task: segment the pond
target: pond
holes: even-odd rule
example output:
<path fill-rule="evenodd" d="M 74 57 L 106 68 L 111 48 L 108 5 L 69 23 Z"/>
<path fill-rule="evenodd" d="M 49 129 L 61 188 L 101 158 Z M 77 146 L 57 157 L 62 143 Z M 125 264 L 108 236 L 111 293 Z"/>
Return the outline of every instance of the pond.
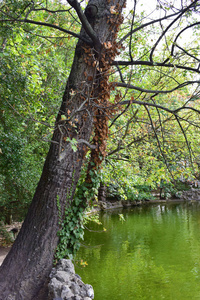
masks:
<path fill-rule="evenodd" d="M 173 203 L 168 204 L 159 204 L 133 208 L 128 210 L 107 212 L 100 214 L 101 226 L 91 223 L 87 225 L 90 231 L 85 230 L 85 239 L 76 259 L 76 272 L 81 276 L 83 281 L 92 285 L 95 292 L 95 300 L 124 300 L 153 299 L 157 300 L 164 299 L 173 300 L 200 299 L 200 203 Z M 123 214 L 125 221 L 119 214 Z M 101 230 L 106 227 L 106 232 Z"/>

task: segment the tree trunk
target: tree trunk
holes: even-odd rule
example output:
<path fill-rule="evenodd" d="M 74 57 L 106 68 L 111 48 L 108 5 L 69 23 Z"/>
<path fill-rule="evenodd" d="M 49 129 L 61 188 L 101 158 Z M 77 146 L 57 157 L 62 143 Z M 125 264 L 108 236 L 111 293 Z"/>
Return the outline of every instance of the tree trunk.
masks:
<path fill-rule="evenodd" d="M 105 79 L 100 69 L 102 56 L 103 51 L 114 51 L 107 42 L 115 43 L 116 33 L 118 29 L 121 10 L 124 2 L 119 0 L 112 1 L 102 0 L 100 1 L 90 0 L 88 6 L 97 8 L 94 16 L 94 10 L 89 9 L 87 14 L 88 20 L 92 26 L 102 46 L 101 53 L 94 46 L 88 46 L 80 39 L 77 44 L 73 64 L 56 122 L 53 136 L 49 152 L 47 156 L 43 171 L 32 202 L 20 232 L 14 244 L 2 265 L 0 269 L 0 300 L 21 300 L 46 299 L 46 294 L 41 292 L 47 282 L 50 271 L 52 267 L 55 250 L 58 242 L 59 218 L 57 202 L 60 203 L 62 216 L 66 205 L 72 203 L 77 182 L 79 178 L 82 164 L 92 132 L 96 106 L 102 90 L 101 82 Z M 77 151 L 73 151 L 69 139 L 73 141 L 77 140 Z M 116 9 L 120 14 L 111 14 L 111 6 L 115 6 L 118 2 Z M 81 36 L 90 39 L 82 28 Z M 105 68 L 109 70 L 110 66 L 108 62 Z M 116 22 L 109 22 L 112 18 Z M 103 47 L 104 44 L 110 47 Z"/>

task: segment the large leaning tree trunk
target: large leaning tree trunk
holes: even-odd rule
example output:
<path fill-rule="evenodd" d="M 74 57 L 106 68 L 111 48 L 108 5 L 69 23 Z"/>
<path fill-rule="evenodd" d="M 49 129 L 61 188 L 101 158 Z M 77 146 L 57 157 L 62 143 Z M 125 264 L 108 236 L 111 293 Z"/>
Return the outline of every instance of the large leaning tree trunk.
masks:
<path fill-rule="evenodd" d="M 121 12 L 125 0 L 90 0 L 83 16 L 77 1 L 71 0 L 69 2 L 76 10 L 83 25 L 76 48 L 72 68 L 67 83 L 60 110 L 57 117 L 55 128 L 49 152 L 32 202 L 20 232 L 12 248 L 0 268 L 0 300 L 13 300 L 46 299 L 46 294 L 41 292 L 46 284 L 53 262 L 56 247 L 58 243 L 59 217 L 57 203 L 59 200 L 62 216 L 66 206 L 71 204 L 85 154 L 88 149 L 95 121 L 106 123 L 105 112 L 104 108 L 108 99 L 109 89 L 108 79 L 110 66 L 117 51 L 116 38 L 119 26 L 122 21 Z M 72 149 L 70 140 L 74 142 L 74 138 L 77 142 L 77 152 Z M 97 142 L 93 147 L 101 148 Z"/>

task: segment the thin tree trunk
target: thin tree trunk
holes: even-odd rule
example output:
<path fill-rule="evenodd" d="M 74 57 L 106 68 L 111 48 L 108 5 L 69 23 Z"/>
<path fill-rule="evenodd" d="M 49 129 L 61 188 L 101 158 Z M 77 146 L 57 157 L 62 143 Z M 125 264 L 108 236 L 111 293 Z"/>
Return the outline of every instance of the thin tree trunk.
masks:
<path fill-rule="evenodd" d="M 100 66 L 100 53 L 85 44 L 79 39 L 75 53 L 74 60 L 63 98 L 60 110 L 58 114 L 52 141 L 38 186 L 21 230 L 14 244 L 0 269 L 0 300 L 31 300 L 35 299 L 46 300 L 46 294 L 41 294 L 40 292 L 47 282 L 52 265 L 55 251 L 58 241 L 57 233 L 59 229 L 59 222 L 57 202 L 60 201 L 62 216 L 66 205 L 72 202 L 77 182 L 79 178 L 82 164 L 92 132 L 93 126 L 93 122 L 98 95 L 102 91 L 101 82 L 101 78 L 98 63 Z M 110 14 L 110 7 L 119 3 L 118 9 L 120 13 L 124 1 L 116 0 L 109 3 L 105 0 L 98 1 L 92 0 L 88 4 L 97 8 L 96 14 L 90 20 L 98 38 L 102 45 L 106 42 L 114 42 L 119 24 L 112 24 L 113 34 L 111 31 L 111 23 L 106 21 L 111 17 L 120 17 Z M 75 139 L 78 143 L 77 151 L 73 151 L 69 140 Z M 86 33 L 82 30 L 81 35 L 87 37 Z"/>

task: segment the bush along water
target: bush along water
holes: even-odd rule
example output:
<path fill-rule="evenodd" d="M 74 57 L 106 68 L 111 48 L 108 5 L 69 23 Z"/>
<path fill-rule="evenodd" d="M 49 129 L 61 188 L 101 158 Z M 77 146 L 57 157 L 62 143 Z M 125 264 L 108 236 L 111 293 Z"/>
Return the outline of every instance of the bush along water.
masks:
<path fill-rule="evenodd" d="M 180 198 L 181 198 L 182 192 L 191 189 L 191 187 L 187 182 L 183 182 L 179 180 L 173 182 L 162 180 L 153 188 L 149 185 L 145 184 L 131 184 L 131 182 L 128 183 L 130 184 L 119 184 L 118 182 L 114 182 L 107 184 L 107 191 L 106 193 L 108 202 L 109 201 L 116 200 L 141 201 L 155 200 L 156 199 L 154 195 L 156 190 L 158 195 L 159 199 Z"/>
<path fill-rule="evenodd" d="M 107 199 L 110 200 L 114 199 L 117 200 L 139 201 L 154 200 L 154 196 L 152 194 L 152 190 L 151 186 L 145 185 L 146 184 L 136 185 L 131 185 L 131 183 L 128 184 L 130 185 L 126 185 L 124 184 L 123 186 L 117 183 L 111 183 L 107 185 Z"/>

